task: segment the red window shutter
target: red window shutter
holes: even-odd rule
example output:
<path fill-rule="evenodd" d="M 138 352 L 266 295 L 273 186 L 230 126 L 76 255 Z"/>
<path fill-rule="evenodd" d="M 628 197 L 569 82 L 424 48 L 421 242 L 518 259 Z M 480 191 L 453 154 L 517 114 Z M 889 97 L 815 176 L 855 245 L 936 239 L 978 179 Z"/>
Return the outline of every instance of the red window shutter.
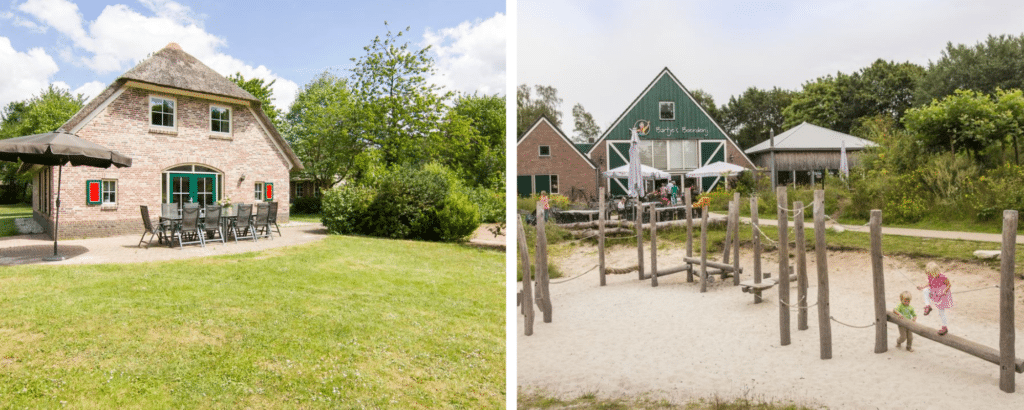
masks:
<path fill-rule="evenodd" d="M 101 187 L 102 185 L 100 180 L 86 180 L 87 188 L 87 199 L 87 204 L 92 205 L 99 204 L 102 202 L 101 191 Z"/>
<path fill-rule="evenodd" d="M 274 199 L 273 194 L 273 183 L 266 183 L 265 186 L 265 193 L 264 197 L 265 201 L 271 201 Z"/>

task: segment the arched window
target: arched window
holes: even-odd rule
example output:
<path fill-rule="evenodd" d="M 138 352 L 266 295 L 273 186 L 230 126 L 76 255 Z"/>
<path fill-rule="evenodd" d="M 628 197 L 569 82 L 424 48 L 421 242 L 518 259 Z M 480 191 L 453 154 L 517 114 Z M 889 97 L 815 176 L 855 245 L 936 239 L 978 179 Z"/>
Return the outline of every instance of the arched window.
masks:
<path fill-rule="evenodd" d="M 204 206 L 213 204 L 223 197 L 223 173 L 213 168 L 198 164 L 188 164 L 175 166 L 163 171 L 162 176 L 162 202 L 179 204 L 186 203 L 198 203 Z"/>

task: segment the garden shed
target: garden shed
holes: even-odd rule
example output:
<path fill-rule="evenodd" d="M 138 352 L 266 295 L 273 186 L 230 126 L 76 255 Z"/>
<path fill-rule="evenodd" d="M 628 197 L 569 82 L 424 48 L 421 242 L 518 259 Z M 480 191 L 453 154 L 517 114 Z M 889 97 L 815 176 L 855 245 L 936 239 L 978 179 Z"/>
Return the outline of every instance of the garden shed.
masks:
<path fill-rule="evenodd" d="M 848 165 L 851 169 L 857 165 L 860 154 L 864 149 L 878 145 L 871 141 L 804 122 L 774 137 L 774 148 L 772 148 L 770 138 L 744 151 L 759 169 L 770 170 L 772 154 L 774 150 L 775 166 L 779 184 L 799 183 L 812 184 L 823 176 L 823 172 L 837 173 L 841 165 L 841 152 L 844 146 L 848 160 Z"/>

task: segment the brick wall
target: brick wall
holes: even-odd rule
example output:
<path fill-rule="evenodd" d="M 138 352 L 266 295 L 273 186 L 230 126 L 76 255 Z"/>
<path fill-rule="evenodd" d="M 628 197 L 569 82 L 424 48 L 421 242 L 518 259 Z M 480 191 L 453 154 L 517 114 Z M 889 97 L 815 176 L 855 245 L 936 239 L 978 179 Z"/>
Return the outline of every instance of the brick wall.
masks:
<path fill-rule="evenodd" d="M 202 165 L 219 170 L 223 175 L 221 192 L 234 203 L 253 203 L 255 182 L 273 182 L 277 202 L 281 203 L 278 210 L 278 221 L 283 224 L 289 220 L 289 166 L 286 157 L 275 146 L 271 136 L 267 134 L 247 107 L 176 95 L 161 94 L 127 87 L 115 100 L 77 132 L 80 137 L 117 151 L 133 159 L 129 168 L 64 167 L 61 191 L 60 238 L 99 237 L 143 232 L 140 205 L 147 205 L 153 218 L 158 216 L 162 199 L 162 172 L 171 167 L 188 164 Z M 177 133 L 151 131 L 149 123 L 149 95 L 176 99 Z M 115 206 L 87 205 L 85 180 L 112 179 L 117 181 L 117 202 Z M 209 110 L 211 104 L 230 107 L 232 132 L 229 139 L 209 133 Z M 54 203 L 58 173 L 55 167 L 52 176 L 53 193 L 49 200 Z M 52 224 L 53 211 L 46 222 L 41 224 L 45 227 Z"/>
<path fill-rule="evenodd" d="M 542 121 L 517 145 L 517 175 L 557 175 L 559 184 L 559 194 L 568 196 L 573 187 L 584 190 L 587 194 L 597 196 L 595 171 L 573 146 L 569 145 L 547 121 Z M 539 146 L 550 146 L 550 156 L 543 157 L 539 155 Z"/>

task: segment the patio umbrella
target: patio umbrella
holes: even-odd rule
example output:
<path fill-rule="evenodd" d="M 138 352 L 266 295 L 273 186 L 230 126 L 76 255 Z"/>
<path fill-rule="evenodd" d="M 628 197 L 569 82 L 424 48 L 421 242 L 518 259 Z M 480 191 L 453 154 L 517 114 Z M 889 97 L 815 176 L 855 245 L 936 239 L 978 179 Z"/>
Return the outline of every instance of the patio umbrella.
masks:
<path fill-rule="evenodd" d="M 839 169 L 844 178 L 848 178 L 849 174 L 849 169 L 846 151 L 845 148 L 845 141 L 841 141 L 841 148 L 840 165 Z"/>
<path fill-rule="evenodd" d="M 631 139 L 629 153 L 629 163 L 630 169 L 628 177 L 628 196 L 638 198 L 644 196 L 644 186 L 641 171 L 641 164 L 639 156 L 639 137 L 637 128 L 630 129 L 631 135 Z"/>
<path fill-rule="evenodd" d="M 641 164 L 641 170 L 640 172 L 642 179 L 647 180 L 668 179 L 672 176 L 668 173 L 652 167 Z M 631 170 L 631 164 L 627 164 L 604 172 L 603 175 L 610 178 L 628 178 Z"/>
<path fill-rule="evenodd" d="M 25 163 L 49 166 L 59 166 L 55 221 L 53 234 L 54 238 L 54 255 L 43 259 L 49 261 L 63 260 L 57 253 L 57 244 L 60 208 L 60 190 L 63 165 L 70 163 L 73 166 L 88 166 L 102 168 L 107 168 L 113 165 L 119 167 L 130 167 L 132 159 L 97 144 L 85 140 L 73 134 L 59 130 L 53 132 L 0 140 L 0 160 L 14 162 L 21 161 Z"/>

